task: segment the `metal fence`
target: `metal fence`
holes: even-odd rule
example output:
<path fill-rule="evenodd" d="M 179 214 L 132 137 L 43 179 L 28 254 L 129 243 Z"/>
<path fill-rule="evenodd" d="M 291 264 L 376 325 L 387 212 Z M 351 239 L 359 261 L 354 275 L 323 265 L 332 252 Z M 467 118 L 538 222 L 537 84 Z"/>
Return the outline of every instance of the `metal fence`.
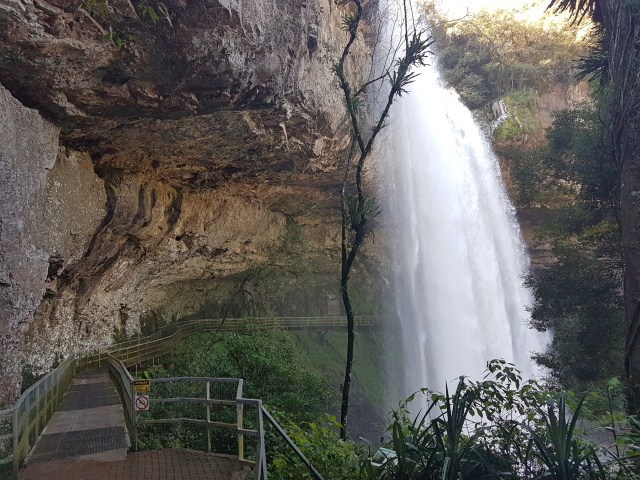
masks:
<path fill-rule="evenodd" d="M 247 326 L 256 326 L 261 328 L 291 330 L 342 329 L 347 327 L 347 316 L 337 316 L 333 317 L 264 317 L 242 318 L 212 319 L 197 319 L 174 322 L 160 328 L 153 334 L 128 341 L 106 346 L 83 355 L 78 362 L 78 371 L 104 366 L 109 355 L 120 359 L 127 367 L 161 357 L 172 351 L 180 342 L 184 338 L 197 333 L 218 331 L 222 332 L 235 331 Z M 356 318 L 356 325 L 359 329 L 364 328 L 374 328 L 381 325 L 391 317 L 388 316 L 361 316 Z"/>
<path fill-rule="evenodd" d="M 43 377 L 25 391 L 11 409 L 0 411 L 0 465 L 12 464 L 12 470 L 17 471 L 35 444 L 40 434 L 53 414 L 57 409 L 76 371 L 76 357 L 71 354 L 60 366 Z"/>
<path fill-rule="evenodd" d="M 178 377 L 150 379 L 152 395 L 147 411 L 136 411 L 138 397 L 134 389 L 134 380 L 123 362 L 110 355 L 107 360 L 110 374 L 114 379 L 124 407 L 128 431 L 133 449 L 137 450 L 140 445 L 154 449 L 176 447 L 236 455 L 239 461 L 248 466 L 253 466 L 256 480 L 267 479 L 262 401 L 255 399 L 242 398 L 243 379 L 196 377 Z"/>
<path fill-rule="evenodd" d="M 237 454 L 241 460 L 251 458 L 258 462 L 256 472 L 263 472 L 266 480 L 266 461 L 264 457 L 263 407 L 260 400 L 242 398 L 242 379 L 151 379 L 155 383 L 184 383 L 188 382 L 205 383 L 204 394 L 198 397 L 155 398 L 150 401 L 156 409 L 158 405 L 187 404 L 204 406 L 204 418 L 136 418 L 133 378 L 127 368 L 160 357 L 172 351 L 182 339 L 196 333 L 211 331 L 234 331 L 250 324 L 263 328 L 293 330 L 346 328 L 347 317 L 259 317 L 257 318 L 199 319 L 176 322 L 160 328 L 152 335 L 104 347 L 79 357 L 71 355 L 59 366 L 26 390 L 11 409 L 0 411 L 0 474 L 9 465 L 11 470 L 17 471 L 31 450 L 49 420 L 60 404 L 67 389 L 76 372 L 107 365 L 123 403 L 131 445 L 136 448 L 138 440 L 138 426 L 165 425 L 188 425 L 206 429 L 206 450 L 211 451 L 213 441 L 219 440 L 211 433 L 221 429 L 236 429 L 237 441 Z M 211 387 L 230 382 L 237 382 L 236 398 L 212 398 Z M 385 316 L 361 316 L 356 321 L 357 327 L 376 327 L 389 318 Z M 212 412 L 217 415 L 224 410 L 223 405 L 236 407 L 236 418 L 234 422 L 212 420 Z M 309 467 L 308 462 L 280 428 L 281 433 Z M 245 442 L 245 436 L 258 438 L 254 444 Z"/>
<path fill-rule="evenodd" d="M 134 379 L 124 364 L 120 361 L 113 357 L 109 356 L 107 360 L 109 374 L 115 385 L 123 407 L 126 424 L 131 446 L 136 445 L 135 430 L 135 411 L 133 385 Z"/>

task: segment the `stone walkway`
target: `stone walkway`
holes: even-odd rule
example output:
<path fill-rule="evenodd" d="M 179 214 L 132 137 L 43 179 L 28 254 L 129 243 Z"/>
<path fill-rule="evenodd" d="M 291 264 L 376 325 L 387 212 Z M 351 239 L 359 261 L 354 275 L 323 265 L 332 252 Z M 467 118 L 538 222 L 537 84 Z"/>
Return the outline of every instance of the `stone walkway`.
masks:
<path fill-rule="evenodd" d="M 136 452 L 129 454 L 126 460 L 110 462 L 90 460 L 72 459 L 67 459 L 29 465 L 19 476 L 19 480 L 167 480 L 240 480 L 248 478 L 246 467 L 238 464 L 236 457 L 190 450 L 172 450 L 166 449 L 162 450 Z"/>

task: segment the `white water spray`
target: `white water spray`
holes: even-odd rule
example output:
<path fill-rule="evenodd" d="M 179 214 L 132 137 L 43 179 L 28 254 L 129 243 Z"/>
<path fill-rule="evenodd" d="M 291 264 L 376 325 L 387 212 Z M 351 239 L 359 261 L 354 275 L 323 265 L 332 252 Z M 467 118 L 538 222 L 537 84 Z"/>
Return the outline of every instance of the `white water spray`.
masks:
<path fill-rule="evenodd" d="M 528 378 L 535 374 L 530 358 L 531 352 L 543 350 L 547 338 L 527 327 L 531 294 L 522 284 L 530 265 L 513 208 L 506 194 L 497 160 L 466 107 L 461 103 L 456 93 L 445 88 L 435 68 L 428 66 L 419 69 L 420 74 L 405 96 L 392 107 L 388 138 L 382 143 L 385 153 L 378 170 L 380 188 L 379 197 L 391 243 L 395 276 L 396 302 L 403 335 L 407 393 L 426 387 L 443 392 L 445 384 L 464 374 L 478 379 L 489 359 L 502 358 L 514 363 Z"/>

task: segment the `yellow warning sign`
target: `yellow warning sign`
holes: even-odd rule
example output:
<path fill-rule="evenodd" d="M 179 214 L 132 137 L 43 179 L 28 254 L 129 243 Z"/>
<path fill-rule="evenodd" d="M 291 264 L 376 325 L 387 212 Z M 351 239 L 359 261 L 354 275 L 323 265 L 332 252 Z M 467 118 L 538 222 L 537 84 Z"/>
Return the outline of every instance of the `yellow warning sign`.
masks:
<path fill-rule="evenodd" d="M 150 391 L 150 380 L 146 379 L 144 380 L 134 380 L 133 387 L 133 391 L 136 392 L 146 392 Z"/>

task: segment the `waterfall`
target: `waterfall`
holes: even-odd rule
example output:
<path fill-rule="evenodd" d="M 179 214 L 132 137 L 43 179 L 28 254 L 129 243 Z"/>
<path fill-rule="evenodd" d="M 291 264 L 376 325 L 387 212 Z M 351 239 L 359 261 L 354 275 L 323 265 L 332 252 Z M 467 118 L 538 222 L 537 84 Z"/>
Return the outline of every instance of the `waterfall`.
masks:
<path fill-rule="evenodd" d="M 445 88 L 437 70 L 431 66 L 420 67 L 418 77 L 401 99 L 392 107 L 389 130 L 378 146 L 382 158 L 377 162 L 378 192 L 393 263 L 396 303 L 402 331 L 406 391 L 410 393 L 426 387 L 443 392 L 445 385 L 463 374 L 478 379 L 490 359 L 503 358 L 514 363 L 529 378 L 536 374 L 530 359 L 531 352 L 543 350 L 547 338 L 527 327 L 528 307 L 532 300 L 531 292 L 523 286 L 523 276 L 528 272 L 529 262 L 516 218 L 515 211 L 507 196 L 497 159 L 472 117 L 455 92 Z"/>

